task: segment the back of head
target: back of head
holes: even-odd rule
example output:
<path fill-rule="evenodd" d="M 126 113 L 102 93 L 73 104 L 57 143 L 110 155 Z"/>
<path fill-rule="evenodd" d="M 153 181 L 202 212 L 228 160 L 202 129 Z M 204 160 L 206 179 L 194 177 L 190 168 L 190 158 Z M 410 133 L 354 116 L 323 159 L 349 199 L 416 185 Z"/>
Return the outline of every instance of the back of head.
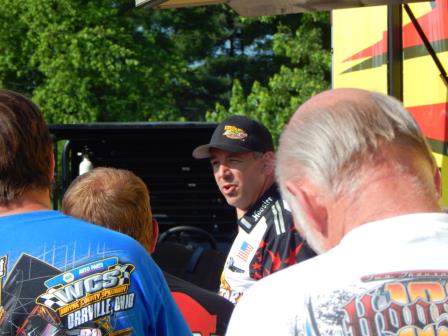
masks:
<path fill-rule="evenodd" d="M 312 98 L 299 108 L 282 133 L 277 156 L 276 175 L 283 195 L 290 205 L 298 228 L 306 237 L 316 251 L 322 252 L 338 243 L 344 233 L 364 223 L 402 214 L 423 211 L 431 211 L 439 208 L 435 176 L 437 168 L 428 145 L 417 124 L 412 117 L 395 98 L 358 89 L 337 89 L 324 92 Z M 297 186 L 303 189 L 304 184 L 311 188 L 314 205 L 324 206 L 307 208 L 288 189 Z M 313 233 L 313 223 L 320 223 L 322 232 L 326 232 L 326 242 Z M 390 188 L 390 182 L 394 182 L 394 188 Z"/>
<path fill-rule="evenodd" d="M 279 147 L 277 169 L 276 174 L 282 188 L 287 180 L 297 178 L 306 178 L 325 188 L 334 195 L 356 189 L 357 183 L 357 174 L 363 166 L 384 161 L 385 157 L 395 165 L 401 165 L 400 156 L 390 157 L 386 152 L 392 148 L 402 149 L 408 156 L 414 154 L 422 158 L 435 168 L 435 163 L 428 145 L 417 124 L 410 114 L 405 110 L 400 102 L 393 97 L 357 89 L 337 89 L 324 92 L 312 98 L 300 108 L 292 118 L 282 134 Z"/>
<path fill-rule="evenodd" d="M 111 168 L 96 168 L 91 171 L 77 177 L 69 187 L 64 195 L 62 202 L 62 211 L 67 214 L 90 222 L 99 225 L 121 232 L 130 236 L 144 244 L 152 240 L 152 231 L 149 226 L 152 225 L 152 215 L 150 207 L 150 199 L 148 190 L 146 185 L 140 178 L 130 171 L 126 170 Z"/>
<path fill-rule="evenodd" d="M 25 191 L 32 189 L 47 189 L 51 187 L 52 181 L 51 163 L 52 157 L 52 144 L 48 128 L 38 107 L 30 100 L 24 96 L 12 91 L 0 90 L 0 205 L 6 205 L 22 196 Z"/>

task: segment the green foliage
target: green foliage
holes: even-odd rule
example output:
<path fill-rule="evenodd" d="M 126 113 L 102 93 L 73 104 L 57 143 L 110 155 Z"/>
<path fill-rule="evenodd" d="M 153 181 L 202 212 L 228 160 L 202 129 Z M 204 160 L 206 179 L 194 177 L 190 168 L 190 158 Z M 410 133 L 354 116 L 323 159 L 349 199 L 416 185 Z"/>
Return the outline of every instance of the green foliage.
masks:
<path fill-rule="evenodd" d="M 22 1 L 0 0 L 0 86 L 21 92 L 33 98 L 40 105 L 49 123 L 116 121 L 218 120 L 231 113 L 247 114 L 259 119 L 268 125 L 276 136 L 291 113 L 304 99 L 329 85 L 329 29 L 328 14 L 291 15 L 256 18 L 240 17 L 226 5 L 156 11 L 134 8 L 134 0 L 30 0 Z"/>
<path fill-rule="evenodd" d="M 266 86 L 269 77 L 279 71 L 281 65 L 288 63 L 288 57 L 273 52 L 272 37 L 280 25 L 294 31 L 299 25 L 299 15 L 256 18 L 247 18 L 239 16 L 227 6 L 208 6 L 155 12 L 153 19 L 171 33 L 170 38 L 189 64 L 188 70 L 185 74 L 185 84 L 176 94 L 176 104 L 186 118 L 194 120 L 203 120 L 205 111 L 213 109 L 216 103 L 228 105 L 234 79 L 238 79 L 247 94 L 256 80 Z"/>
<path fill-rule="evenodd" d="M 286 57 L 289 61 L 289 65 L 282 65 L 278 71 L 270 77 L 266 85 L 264 85 L 258 81 L 254 82 L 249 93 L 245 94 L 239 79 L 234 80 L 231 97 L 228 107 L 218 103 L 212 111 L 207 112 L 206 119 L 212 121 L 219 121 L 232 114 L 241 114 L 257 119 L 269 127 L 275 139 L 277 139 L 286 122 L 301 103 L 313 95 L 325 89 L 329 88 L 330 66 L 331 61 L 328 42 L 329 26 L 328 14 L 324 13 L 301 14 L 300 23 L 295 32 L 285 25 L 279 24 L 277 33 L 273 37 L 273 49 L 276 55 Z"/>
<path fill-rule="evenodd" d="M 133 2 L 104 0 L 88 1 L 53 0 L 18 1 L 0 0 L 1 16 L 0 50 L 5 50 L 0 56 L 0 86 L 17 90 L 31 96 L 41 107 L 48 121 L 68 123 L 73 122 L 128 120 L 154 120 L 179 119 L 171 92 L 177 77 L 186 66 L 181 57 L 171 52 L 169 44 L 158 51 L 157 45 L 164 42 L 165 37 L 148 28 L 147 12 L 134 11 Z"/>

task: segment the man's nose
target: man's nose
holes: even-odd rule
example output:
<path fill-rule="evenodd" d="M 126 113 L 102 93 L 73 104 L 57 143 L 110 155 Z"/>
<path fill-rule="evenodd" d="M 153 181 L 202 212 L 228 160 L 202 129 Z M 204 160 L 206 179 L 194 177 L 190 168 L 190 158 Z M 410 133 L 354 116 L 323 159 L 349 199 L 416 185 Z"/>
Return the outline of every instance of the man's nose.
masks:
<path fill-rule="evenodd" d="M 231 174 L 230 170 L 228 166 L 224 164 L 221 164 L 219 168 L 219 174 L 221 177 L 225 179 L 226 178 L 231 175 Z"/>

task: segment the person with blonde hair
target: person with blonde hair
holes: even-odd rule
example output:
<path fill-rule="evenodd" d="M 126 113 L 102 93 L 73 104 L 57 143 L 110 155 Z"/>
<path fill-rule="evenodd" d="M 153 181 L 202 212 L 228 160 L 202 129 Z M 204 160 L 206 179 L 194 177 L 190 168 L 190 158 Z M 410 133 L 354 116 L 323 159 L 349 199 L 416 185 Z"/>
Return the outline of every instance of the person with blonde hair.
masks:
<path fill-rule="evenodd" d="M 440 334 L 446 332 L 448 265 L 445 256 L 448 252 L 448 214 L 442 212 L 440 205 L 440 174 L 427 142 L 415 120 L 395 98 L 366 90 L 346 88 L 326 91 L 313 97 L 303 104 L 291 118 L 281 135 L 276 172 L 277 178 L 283 195 L 290 203 L 297 227 L 314 249 L 319 252 L 318 256 L 273 275 L 258 283 L 247 292 L 232 315 L 228 335 L 371 335 Z"/>
<path fill-rule="evenodd" d="M 76 178 L 69 187 L 63 197 L 62 204 L 62 211 L 67 214 L 126 234 L 137 240 L 146 248 L 149 253 L 154 253 L 158 236 L 158 225 L 152 214 L 150 203 L 150 195 L 147 187 L 143 180 L 130 171 L 122 169 L 99 167 Z M 165 277 L 175 300 L 194 335 L 213 336 L 224 335 L 233 307 L 230 302 L 216 294 L 165 272 Z"/>

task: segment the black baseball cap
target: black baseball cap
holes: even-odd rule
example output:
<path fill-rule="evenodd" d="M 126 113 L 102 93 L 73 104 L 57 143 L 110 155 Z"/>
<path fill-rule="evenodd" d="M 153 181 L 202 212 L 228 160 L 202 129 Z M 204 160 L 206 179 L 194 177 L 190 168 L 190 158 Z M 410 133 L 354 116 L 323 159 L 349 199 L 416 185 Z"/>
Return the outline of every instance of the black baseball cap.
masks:
<path fill-rule="evenodd" d="M 210 148 L 215 148 L 235 153 L 252 152 L 259 152 L 263 153 L 274 150 L 272 137 L 268 129 L 260 123 L 244 116 L 239 115 L 235 115 L 227 118 L 218 125 L 214 131 L 209 144 L 202 145 L 195 148 L 192 154 L 194 158 L 199 159 L 210 158 Z"/>

